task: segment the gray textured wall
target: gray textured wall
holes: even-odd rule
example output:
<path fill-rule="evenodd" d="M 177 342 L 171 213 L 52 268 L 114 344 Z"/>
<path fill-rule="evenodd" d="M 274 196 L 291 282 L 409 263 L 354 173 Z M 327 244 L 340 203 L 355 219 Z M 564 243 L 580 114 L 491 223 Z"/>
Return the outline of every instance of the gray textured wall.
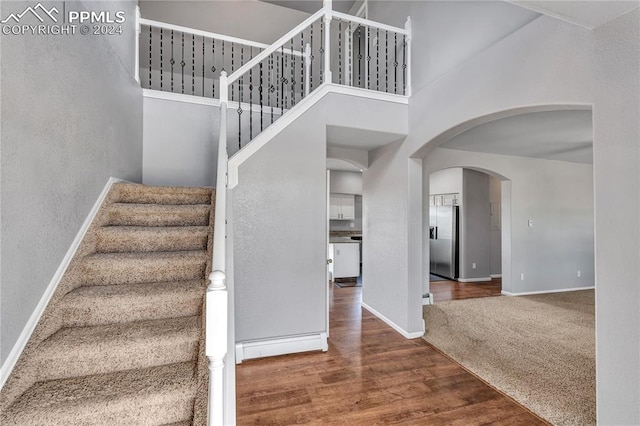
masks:
<path fill-rule="evenodd" d="M 1 339 L 0 358 L 4 361 L 44 292 L 66 251 L 110 176 L 136 181 L 141 181 L 142 149 L 142 96 L 133 76 L 134 18 L 134 2 L 108 2 L 108 8 L 125 10 L 127 19 L 123 35 L 99 36 L 68 35 L 2 36 L 1 65 L 1 187 L 2 206 L 1 229 Z M 33 3 L 1 2 L 0 15 L 21 11 Z M 107 2 L 80 4 L 67 2 L 66 7 L 92 9 L 107 7 Z"/>
<path fill-rule="evenodd" d="M 474 170 L 463 169 L 462 173 L 463 179 L 463 200 L 460 214 L 461 218 L 460 224 L 461 232 L 461 249 L 459 262 L 461 278 L 485 278 L 490 276 L 490 237 L 489 228 L 490 224 L 489 203 L 489 175 Z M 477 268 L 471 267 L 474 262 Z"/>
<path fill-rule="evenodd" d="M 215 186 L 216 175 L 220 109 L 216 107 L 161 99 L 144 98 L 143 183 L 153 185 L 202 186 Z"/>

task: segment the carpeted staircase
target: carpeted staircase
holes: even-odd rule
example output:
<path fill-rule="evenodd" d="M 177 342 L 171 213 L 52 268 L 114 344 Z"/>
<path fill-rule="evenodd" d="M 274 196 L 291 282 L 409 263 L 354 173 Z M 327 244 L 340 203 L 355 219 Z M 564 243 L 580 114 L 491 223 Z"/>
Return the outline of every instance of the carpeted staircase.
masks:
<path fill-rule="evenodd" d="M 84 239 L 0 396 L 0 423 L 8 425 L 126 425 L 203 424 L 206 417 L 206 359 L 203 355 L 203 300 L 210 268 L 213 223 L 212 188 L 153 187 L 118 182 L 112 188 Z"/>

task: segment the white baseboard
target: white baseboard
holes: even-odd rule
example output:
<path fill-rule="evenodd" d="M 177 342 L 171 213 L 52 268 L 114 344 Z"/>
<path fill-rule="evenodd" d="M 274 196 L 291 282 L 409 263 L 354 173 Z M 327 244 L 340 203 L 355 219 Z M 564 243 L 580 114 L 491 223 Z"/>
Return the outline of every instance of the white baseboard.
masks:
<path fill-rule="evenodd" d="M 591 287 L 568 288 L 563 289 L 545 290 L 541 291 L 523 292 L 513 293 L 502 290 L 501 293 L 506 296 L 524 296 L 531 295 L 546 294 L 566 292 L 586 290 L 590 290 L 595 289 L 595 286 L 589 286 Z"/>
<path fill-rule="evenodd" d="M 491 274 L 490 276 L 492 279 L 495 278 L 502 278 L 502 274 Z"/>
<path fill-rule="evenodd" d="M 70 246 L 49 283 L 37 306 L 34 310 L 9 354 L 0 368 L 0 389 L 2 389 L 33 333 L 43 313 L 67 269 L 88 229 L 105 199 L 113 184 L 117 182 L 122 182 L 123 180 L 111 177 L 107 182 Z"/>
<path fill-rule="evenodd" d="M 327 334 L 324 332 L 314 334 L 275 339 L 243 342 L 237 343 L 235 348 L 236 358 L 236 364 L 240 364 L 243 360 L 281 355 L 321 350 L 325 353 L 328 349 Z"/>
<path fill-rule="evenodd" d="M 460 282 L 465 283 L 482 282 L 486 282 L 491 281 L 491 277 L 481 277 L 479 278 L 458 278 L 457 281 Z"/>
<path fill-rule="evenodd" d="M 379 312 L 362 301 L 362 307 L 377 317 L 403 336 L 408 339 L 413 339 L 422 337 L 424 334 L 424 323 L 423 326 L 423 332 L 408 332 L 383 315 Z"/>

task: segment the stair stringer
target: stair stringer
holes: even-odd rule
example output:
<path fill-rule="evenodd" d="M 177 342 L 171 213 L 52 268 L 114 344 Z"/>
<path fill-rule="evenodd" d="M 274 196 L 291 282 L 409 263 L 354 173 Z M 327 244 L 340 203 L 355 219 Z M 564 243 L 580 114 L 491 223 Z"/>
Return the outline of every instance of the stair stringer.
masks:
<path fill-rule="evenodd" d="M 308 105 L 297 105 L 264 133 L 231 158 L 229 167 L 230 183 L 228 214 L 234 230 L 228 236 L 232 243 L 236 347 L 255 349 L 249 357 L 269 356 L 312 350 L 326 350 L 326 267 L 326 174 L 327 130 L 329 126 L 342 127 L 370 132 L 381 132 L 402 137 L 407 133 L 407 103 L 404 97 L 377 97 L 369 91 L 327 84 L 310 96 Z"/>
<path fill-rule="evenodd" d="M 408 97 L 404 96 L 329 83 L 325 83 L 298 103 L 275 122 L 254 138 L 244 147 L 230 158 L 228 162 L 228 185 L 230 190 L 238 184 L 238 170 L 240 166 L 274 138 L 308 111 L 317 108 L 321 101 L 328 100 L 329 108 L 323 108 L 323 114 L 318 116 L 327 126 L 331 125 L 357 128 L 365 130 L 399 134 L 404 135 L 408 134 Z M 352 113 L 331 113 L 339 110 L 338 105 L 351 110 Z M 399 115 L 404 120 L 396 120 Z M 364 111 L 369 115 L 362 115 Z M 331 109 L 331 105 L 337 106 Z"/>

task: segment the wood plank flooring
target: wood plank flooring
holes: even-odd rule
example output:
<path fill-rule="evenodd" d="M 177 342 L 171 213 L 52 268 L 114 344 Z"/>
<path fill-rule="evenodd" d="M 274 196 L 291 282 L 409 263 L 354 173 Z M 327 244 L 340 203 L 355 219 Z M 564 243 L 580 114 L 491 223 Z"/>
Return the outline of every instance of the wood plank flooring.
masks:
<path fill-rule="evenodd" d="M 430 281 L 430 291 L 434 296 L 434 302 L 446 301 L 463 299 L 487 297 L 500 296 L 502 287 L 501 279 L 497 278 L 487 282 L 465 283 L 447 280 L 443 281 Z"/>
<path fill-rule="evenodd" d="M 362 287 L 336 288 L 332 286 L 330 325 L 329 352 L 306 353 L 246 361 L 237 367 L 237 424 L 242 425 L 340 424 L 354 425 L 367 424 L 474 425 L 541 425 L 546 423 L 531 414 L 524 408 L 487 385 L 420 339 L 408 340 L 361 307 Z"/>

